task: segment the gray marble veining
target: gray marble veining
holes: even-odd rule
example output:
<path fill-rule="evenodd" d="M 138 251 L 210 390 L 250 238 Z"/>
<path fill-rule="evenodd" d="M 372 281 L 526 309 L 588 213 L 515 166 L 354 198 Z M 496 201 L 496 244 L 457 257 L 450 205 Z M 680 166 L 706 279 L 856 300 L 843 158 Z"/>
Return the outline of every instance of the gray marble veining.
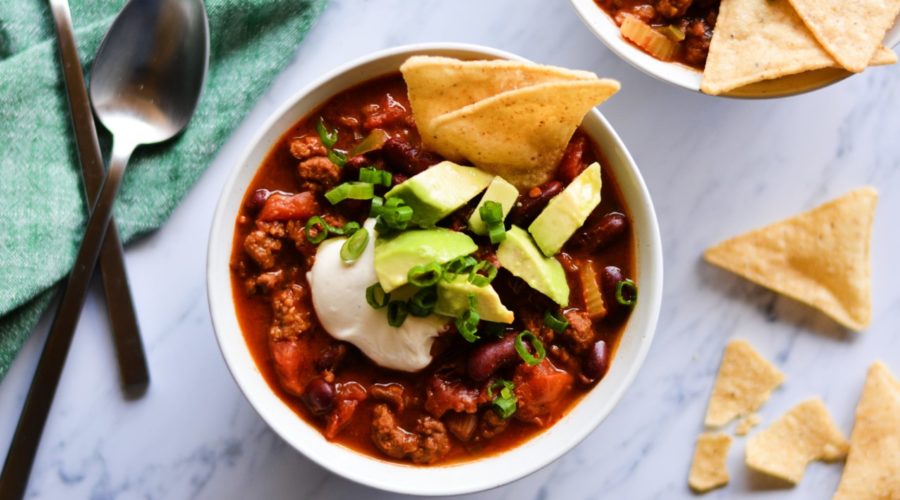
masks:
<path fill-rule="evenodd" d="M 786 372 L 788 381 L 761 410 L 764 426 L 805 397 L 821 395 L 842 430 L 848 433 L 867 365 L 878 357 L 900 374 L 900 238 L 895 218 L 900 212 L 900 72 L 896 67 L 875 69 L 813 94 L 768 101 L 743 101 L 712 98 L 677 89 L 647 77 L 616 58 L 591 35 L 564 0 L 414 0 L 334 0 L 291 64 L 240 126 L 171 220 L 161 230 L 128 248 L 127 262 L 150 359 L 153 382 L 145 399 L 127 402 L 121 398 L 106 321 L 96 291 L 88 302 L 38 454 L 29 491 L 30 498 L 153 499 L 211 498 L 392 498 L 332 475 L 303 457 L 275 436 L 250 408 L 229 375 L 214 340 L 205 299 L 206 238 L 216 199 L 234 160 L 263 121 L 288 97 L 321 73 L 373 50 L 411 42 L 450 41 L 481 43 L 514 52 L 539 62 L 591 70 L 620 80 L 624 89 L 601 108 L 636 158 L 656 203 L 665 245 L 666 289 L 659 332 L 644 368 L 612 415 L 578 447 L 545 469 L 499 489 L 467 497 L 480 499 L 689 498 L 685 477 L 723 345 L 733 336 L 745 337 Z M 866 183 L 881 191 L 873 245 L 874 322 L 864 334 L 848 334 L 818 313 L 701 263 L 702 249 L 719 240 L 800 211 Z M 839 481 L 842 465 L 812 463 L 803 482 L 794 489 L 776 489 L 743 466 L 744 439 L 736 438 L 729 460 L 732 484 L 705 498 L 829 498 Z M 43 322 L 0 387 L 0 450 L 8 445 L 48 325 Z"/>

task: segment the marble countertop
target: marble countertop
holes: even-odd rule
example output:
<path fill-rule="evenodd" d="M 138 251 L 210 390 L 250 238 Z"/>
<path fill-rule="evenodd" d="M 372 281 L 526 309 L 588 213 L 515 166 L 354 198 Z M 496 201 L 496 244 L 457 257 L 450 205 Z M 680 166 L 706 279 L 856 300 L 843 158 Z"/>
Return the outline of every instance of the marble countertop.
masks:
<path fill-rule="evenodd" d="M 659 330 L 643 369 L 616 409 L 583 443 L 551 465 L 517 482 L 469 498 L 675 498 L 692 496 L 685 479 L 723 346 L 732 337 L 744 337 L 785 372 L 789 380 L 760 411 L 766 425 L 803 398 L 821 395 L 843 432 L 849 433 L 867 365 L 879 357 L 900 375 L 900 237 L 895 219 L 900 207 L 900 67 L 877 68 L 821 91 L 787 99 L 748 101 L 713 98 L 678 89 L 643 75 L 613 55 L 586 29 L 566 1 L 528 0 L 334 0 L 290 64 L 233 135 L 165 227 L 127 248 L 127 262 L 154 381 L 145 397 L 131 402 L 122 398 L 99 286 L 88 301 L 38 453 L 29 489 L 30 498 L 156 499 L 207 498 L 392 498 L 390 494 L 365 488 L 327 472 L 295 451 L 266 427 L 234 384 L 216 345 L 206 302 L 205 265 L 208 232 L 216 199 L 235 158 L 265 119 L 289 96 L 324 71 L 378 49 L 414 42 L 447 41 L 480 43 L 517 53 L 538 62 L 590 70 L 622 81 L 622 92 L 600 108 L 630 149 L 642 171 L 657 207 L 665 250 L 665 292 Z M 846 333 L 821 315 L 701 262 L 702 249 L 727 237 L 795 213 L 867 183 L 881 191 L 873 243 L 874 321 L 864 334 Z M 732 484 L 706 498 L 829 498 L 843 470 L 840 464 L 812 463 L 799 487 L 779 490 L 749 474 L 743 463 L 744 439 L 736 438 L 729 460 Z M 45 318 L 0 386 L 0 449 L 7 449 L 48 325 Z"/>

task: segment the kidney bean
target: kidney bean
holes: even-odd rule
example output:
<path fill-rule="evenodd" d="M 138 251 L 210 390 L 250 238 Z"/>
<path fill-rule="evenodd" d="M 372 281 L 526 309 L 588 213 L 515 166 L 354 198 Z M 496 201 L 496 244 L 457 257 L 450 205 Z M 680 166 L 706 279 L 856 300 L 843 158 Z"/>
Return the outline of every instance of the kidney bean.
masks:
<path fill-rule="evenodd" d="M 486 380 L 502 367 L 515 361 L 521 359 L 515 349 L 515 334 L 510 334 L 501 339 L 488 343 L 483 344 L 476 348 L 469 356 L 467 367 L 467 371 L 470 378 L 476 381 L 482 381 Z"/>
<path fill-rule="evenodd" d="M 323 415 L 328 413 L 333 409 L 335 402 L 335 390 L 333 385 L 327 382 L 322 377 L 316 377 L 307 384 L 302 400 L 310 411 L 316 415 Z"/>
<path fill-rule="evenodd" d="M 607 371 L 609 366 L 609 354 L 607 345 L 605 341 L 599 340 L 593 344 L 589 350 L 585 353 L 582 364 L 582 374 L 592 382 L 598 381 L 602 379 Z"/>
<path fill-rule="evenodd" d="M 262 208 L 266 201 L 272 193 L 272 192 L 266 189 L 257 189 L 248 197 L 245 203 L 245 208 L 250 211 L 255 212 Z"/>
<path fill-rule="evenodd" d="M 613 242 L 624 234 L 628 226 L 628 221 L 624 214 L 617 212 L 610 212 L 594 222 L 588 224 L 576 233 L 572 240 L 575 245 L 591 252 L 596 251 L 605 247 Z"/>
<path fill-rule="evenodd" d="M 440 162 L 442 158 L 437 155 L 411 145 L 396 137 L 392 137 L 385 142 L 381 149 L 381 152 L 386 162 L 396 168 L 401 172 L 410 176 L 415 175 L 423 171 L 432 165 Z"/>
<path fill-rule="evenodd" d="M 512 223 L 524 227 L 531 223 L 552 198 L 558 194 L 563 190 L 563 185 L 557 181 L 551 181 L 541 186 L 533 188 L 528 192 L 520 195 L 513 207 L 509 216 Z"/>

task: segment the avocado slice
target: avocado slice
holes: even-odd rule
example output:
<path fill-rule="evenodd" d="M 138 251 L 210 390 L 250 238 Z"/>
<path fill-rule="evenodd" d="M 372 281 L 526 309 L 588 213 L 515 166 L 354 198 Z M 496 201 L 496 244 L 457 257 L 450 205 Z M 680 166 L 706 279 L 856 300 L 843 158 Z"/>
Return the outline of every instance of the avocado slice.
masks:
<path fill-rule="evenodd" d="M 477 246 L 470 237 L 463 233 L 441 228 L 405 231 L 389 238 L 376 238 L 374 250 L 374 263 L 376 275 L 385 292 L 389 292 L 407 283 L 409 270 L 416 266 L 435 262 L 443 264 L 457 257 L 470 254 L 477 250 Z"/>
<path fill-rule="evenodd" d="M 482 221 L 479 210 L 487 201 L 494 201 L 501 204 L 504 221 L 517 199 L 519 194 L 516 187 L 499 176 L 495 176 L 488 187 L 476 208 L 468 220 L 469 228 L 473 233 L 480 235 L 487 235 L 487 229 L 486 224 Z"/>
<path fill-rule="evenodd" d="M 527 229 L 545 256 L 549 257 L 555 255 L 572 235 L 582 226 L 589 215 L 600 204 L 602 183 L 600 165 L 596 162 L 588 167 L 571 182 L 562 193 L 553 198 Z"/>
<path fill-rule="evenodd" d="M 569 298 L 569 289 L 565 273 L 559 261 L 552 257 L 545 257 L 532 240 L 528 233 L 520 227 L 513 225 L 507 232 L 507 238 L 499 245 L 496 255 L 502 267 L 523 280 L 531 287 L 547 296 L 562 307 L 568 306 Z"/>
<path fill-rule="evenodd" d="M 468 295 L 474 296 L 476 301 L 476 309 L 482 320 L 508 324 L 514 321 L 514 313 L 506 308 L 502 303 L 495 289 L 490 285 L 479 287 L 469 282 L 467 275 L 460 275 L 448 283 L 442 279 L 437 286 L 438 299 L 434 309 L 434 313 L 446 316 L 456 317 L 469 308 Z"/>
<path fill-rule="evenodd" d="M 425 228 L 430 227 L 463 205 L 483 191 L 493 179 L 492 175 L 473 167 L 461 166 L 449 161 L 443 161 L 410 178 L 394 187 L 386 193 L 385 198 L 399 197 L 414 210 L 411 223 Z"/>

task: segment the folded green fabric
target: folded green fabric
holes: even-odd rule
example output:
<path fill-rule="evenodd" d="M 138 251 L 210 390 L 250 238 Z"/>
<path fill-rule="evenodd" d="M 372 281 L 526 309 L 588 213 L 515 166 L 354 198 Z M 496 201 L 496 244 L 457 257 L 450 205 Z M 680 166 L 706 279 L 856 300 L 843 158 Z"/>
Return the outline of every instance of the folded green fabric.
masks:
<path fill-rule="evenodd" d="M 53 286 L 70 271 L 86 219 L 80 173 L 59 64 L 51 16 L 45 0 L 0 2 L 0 212 L 0 380 L 52 297 Z M 223 142 L 271 81 L 293 56 L 295 49 L 323 9 L 327 0 L 206 0 L 211 36 L 210 64 L 204 93 L 196 113 L 184 133 L 163 145 L 140 148 L 131 160 L 114 213 L 124 240 L 159 227 L 198 178 Z M 105 0 L 70 0 L 82 62 L 86 70 L 112 20 L 124 3 Z M 101 143 L 108 152 L 109 137 L 101 130 Z"/>

